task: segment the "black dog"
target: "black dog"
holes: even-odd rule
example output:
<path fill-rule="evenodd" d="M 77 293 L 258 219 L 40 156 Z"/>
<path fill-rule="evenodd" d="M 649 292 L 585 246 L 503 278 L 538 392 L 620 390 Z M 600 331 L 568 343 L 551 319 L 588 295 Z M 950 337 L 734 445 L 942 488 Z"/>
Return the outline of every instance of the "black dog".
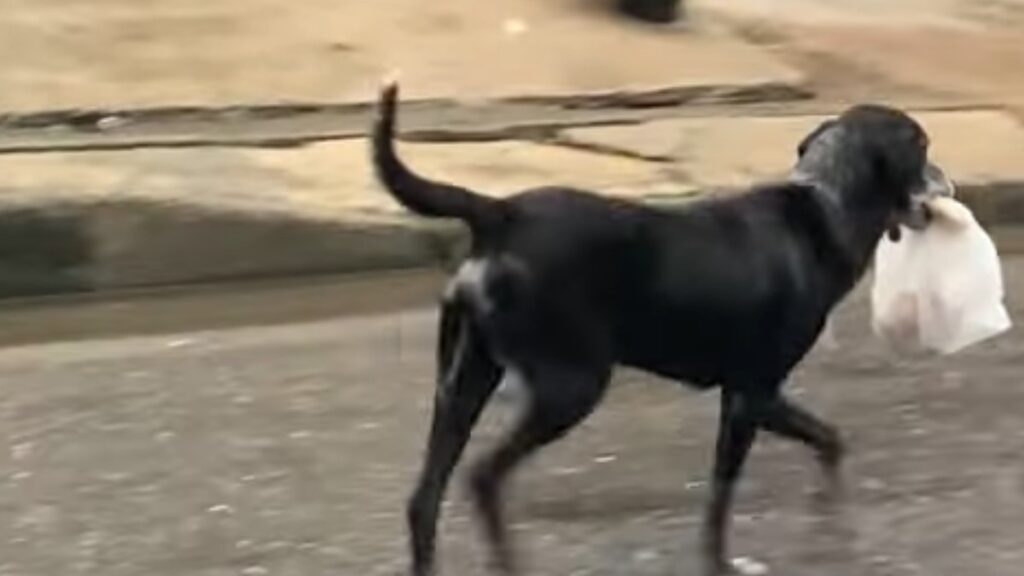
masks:
<path fill-rule="evenodd" d="M 788 375 L 814 343 L 830 311 L 861 278 L 883 233 L 902 224 L 923 222 L 925 193 L 949 186 L 942 172 L 927 162 L 928 137 L 919 125 L 904 113 L 880 106 L 859 106 L 820 126 L 799 145 L 797 163 L 790 181 L 760 187 L 738 196 L 701 202 L 673 213 L 566 188 L 535 188 L 502 201 L 414 175 L 396 155 L 393 146 L 397 86 L 384 89 L 372 145 L 378 177 L 399 202 L 416 214 L 462 219 L 472 231 L 472 253 L 448 286 L 441 311 L 436 404 L 424 468 L 408 508 L 414 575 L 423 576 L 433 572 L 436 528 L 440 499 L 480 412 L 507 370 L 518 376 L 531 394 L 524 417 L 503 443 L 472 470 L 471 488 L 499 569 L 514 573 L 514 558 L 502 516 L 501 491 L 508 474 L 525 458 L 578 425 L 600 403 L 615 365 L 629 365 L 703 389 L 721 386 L 721 412 L 710 504 L 705 518 L 702 557 L 709 575 L 729 573 L 725 536 L 735 483 L 759 429 L 802 442 L 813 448 L 834 489 L 844 448 L 836 431 L 780 394 Z"/>

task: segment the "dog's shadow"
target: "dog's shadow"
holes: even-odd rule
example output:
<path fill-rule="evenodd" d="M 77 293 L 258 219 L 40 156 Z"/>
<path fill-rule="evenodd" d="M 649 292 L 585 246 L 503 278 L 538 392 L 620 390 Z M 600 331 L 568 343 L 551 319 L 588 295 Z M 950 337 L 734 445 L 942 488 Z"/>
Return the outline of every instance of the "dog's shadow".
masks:
<path fill-rule="evenodd" d="M 626 487 L 607 489 L 582 496 L 578 493 L 562 495 L 537 496 L 521 502 L 517 514 L 525 519 L 563 523 L 596 522 L 615 522 L 633 520 L 642 517 L 659 516 L 681 523 L 698 522 L 704 510 L 704 497 L 701 490 L 656 490 Z M 801 514 L 806 518 L 809 531 L 817 540 L 827 540 L 831 545 L 826 547 L 834 552 L 838 548 L 844 549 L 855 540 L 857 530 L 852 502 L 825 504 L 812 497 Z"/>
<path fill-rule="evenodd" d="M 622 488 L 602 491 L 582 497 L 578 494 L 533 498 L 520 504 L 520 514 L 531 519 L 558 522 L 574 522 L 590 520 L 599 521 L 615 521 L 631 519 L 656 513 L 663 513 L 677 518 L 682 511 L 699 510 L 702 500 L 700 494 L 692 494 L 681 491 L 654 491 L 647 489 Z"/>

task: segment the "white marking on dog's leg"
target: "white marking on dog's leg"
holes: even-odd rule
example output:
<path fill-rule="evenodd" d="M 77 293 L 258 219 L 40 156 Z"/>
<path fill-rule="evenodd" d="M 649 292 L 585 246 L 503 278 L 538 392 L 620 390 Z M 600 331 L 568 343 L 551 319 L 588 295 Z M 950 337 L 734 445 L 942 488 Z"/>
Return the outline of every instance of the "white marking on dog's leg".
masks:
<path fill-rule="evenodd" d="M 449 300 L 455 299 L 459 295 L 467 296 L 472 303 L 477 307 L 479 312 L 488 313 L 492 307 L 492 303 L 486 292 L 486 280 L 489 261 L 482 259 L 470 259 L 463 263 L 445 289 L 444 297 Z"/>
<path fill-rule="evenodd" d="M 496 398 L 500 401 L 518 404 L 524 402 L 529 393 L 529 389 L 526 385 L 521 372 L 514 367 L 509 366 L 505 363 L 505 375 L 495 393 Z"/>

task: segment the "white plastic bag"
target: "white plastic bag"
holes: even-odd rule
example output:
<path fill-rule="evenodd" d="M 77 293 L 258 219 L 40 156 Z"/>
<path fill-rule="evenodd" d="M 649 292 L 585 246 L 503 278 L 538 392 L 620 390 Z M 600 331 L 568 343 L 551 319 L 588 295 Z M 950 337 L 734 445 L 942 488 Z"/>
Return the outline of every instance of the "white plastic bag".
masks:
<path fill-rule="evenodd" d="M 932 223 L 921 232 L 903 229 L 901 241 L 894 243 L 885 238 L 879 244 L 875 258 L 875 276 L 872 291 L 872 326 L 876 334 L 895 345 L 912 345 L 945 354 L 951 354 L 1010 329 L 1011 321 L 1003 302 L 1004 293 L 1001 266 L 994 244 L 966 207 L 952 198 L 942 197 L 928 203 L 935 217 Z"/>

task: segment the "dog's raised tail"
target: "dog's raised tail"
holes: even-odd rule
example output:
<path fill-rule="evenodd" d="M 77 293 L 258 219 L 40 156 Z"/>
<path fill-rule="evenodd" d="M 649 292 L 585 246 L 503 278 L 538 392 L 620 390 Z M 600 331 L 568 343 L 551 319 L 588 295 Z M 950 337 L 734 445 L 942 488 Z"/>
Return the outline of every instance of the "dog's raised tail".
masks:
<path fill-rule="evenodd" d="M 377 118 L 372 137 L 372 149 L 373 161 L 378 179 L 394 198 L 411 211 L 424 216 L 456 218 L 464 221 L 475 231 L 485 229 L 503 218 L 505 206 L 500 200 L 487 197 L 458 186 L 426 179 L 413 173 L 397 155 L 394 144 L 394 135 L 397 111 L 398 83 L 392 81 L 385 84 L 381 91 Z"/>

